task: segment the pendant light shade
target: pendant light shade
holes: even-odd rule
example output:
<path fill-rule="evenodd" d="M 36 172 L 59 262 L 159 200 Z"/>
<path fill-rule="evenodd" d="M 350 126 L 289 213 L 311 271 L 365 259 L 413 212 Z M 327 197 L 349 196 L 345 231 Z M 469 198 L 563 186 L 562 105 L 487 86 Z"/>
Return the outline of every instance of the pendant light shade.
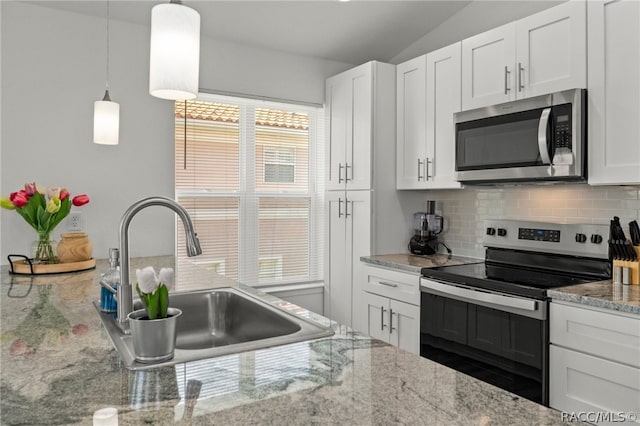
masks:
<path fill-rule="evenodd" d="M 96 101 L 94 104 L 94 143 L 108 145 L 117 145 L 119 142 L 119 104 L 110 100 L 108 89 L 106 90 L 105 95 L 102 101 Z"/>
<path fill-rule="evenodd" d="M 149 91 L 151 95 L 160 98 L 174 100 L 196 99 L 198 92 L 199 80 L 200 16 L 198 12 L 177 2 L 153 6 L 152 11 L 150 55 L 150 76 Z"/>
<path fill-rule="evenodd" d="M 109 95 L 109 12 L 109 1 L 107 1 L 107 21 L 106 60 L 106 88 L 103 100 L 94 102 L 94 119 L 93 140 L 95 144 L 112 145 L 117 145 L 119 142 L 119 104 L 112 101 Z"/>

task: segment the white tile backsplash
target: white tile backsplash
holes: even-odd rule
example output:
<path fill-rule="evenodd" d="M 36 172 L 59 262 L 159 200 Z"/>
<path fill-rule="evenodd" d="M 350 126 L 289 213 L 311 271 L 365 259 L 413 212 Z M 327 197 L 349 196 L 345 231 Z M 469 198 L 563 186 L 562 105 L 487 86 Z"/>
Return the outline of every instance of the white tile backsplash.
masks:
<path fill-rule="evenodd" d="M 448 190 L 428 191 L 425 200 L 425 208 L 427 200 L 435 200 L 437 213 L 444 216 L 444 230 L 440 236 L 456 255 L 480 258 L 484 258 L 484 249 L 482 245 L 482 237 L 484 233 L 483 223 L 485 219 L 515 219 L 557 223 L 586 223 L 607 224 L 615 216 L 619 216 L 625 230 L 629 221 L 640 219 L 640 187 L 630 186 L 617 186 L 595 187 L 579 184 L 558 185 L 490 187 L 469 187 L 459 190 Z"/>

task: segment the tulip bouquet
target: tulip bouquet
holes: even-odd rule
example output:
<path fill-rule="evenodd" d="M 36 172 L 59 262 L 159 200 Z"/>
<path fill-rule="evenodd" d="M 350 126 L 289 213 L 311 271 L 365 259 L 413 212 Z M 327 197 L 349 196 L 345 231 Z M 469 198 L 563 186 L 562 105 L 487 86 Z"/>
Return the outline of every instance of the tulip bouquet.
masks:
<path fill-rule="evenodd" d="M 172 268 L 162 268 L 157 276 L 153 267 L 149 266 L 145 268 L 136 270 L 136 276 L 138 281 L 136 285 L 136 290 L 142 301 L 145 305 L 149 319 L 151 320 L 167 318 L 168 302 L 168 296 L 169 290 L 173 288 L 174 282 L 174 272 Z"/>
<path fill-rule="evenodd" d="M 25 184 L 25 188 L 11 193 L 9 197 L 0 197 L 0 207 L 10 210 L 15 210 L 32 227 L 38 232 L 38 243 L 33 256 L 35 260 L 54 264 L 57 260 L 50 241 L 50 234 L 61 221 L 69 214 L 72 205 L 78 207 L 89 203 L 89 198 L 86 194 L 78 195 L 72 198 L 68 190 L 64 188 L 54 187 L 43 188 L 34 182 Z"/>

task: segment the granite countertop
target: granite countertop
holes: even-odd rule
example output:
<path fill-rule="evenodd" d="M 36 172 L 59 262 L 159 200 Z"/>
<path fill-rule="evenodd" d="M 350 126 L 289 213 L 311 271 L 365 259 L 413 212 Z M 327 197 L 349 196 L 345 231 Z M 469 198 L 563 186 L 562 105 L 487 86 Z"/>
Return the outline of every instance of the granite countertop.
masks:
<path fill-rule="evenodd" d="M 10 275 L 5 266 L 1 270 L 1 306 L 0 411 L 2 425 L 76 424 L 91 425 L 93 412 L 104 407 L 117 407 L 119 425 L 157 424 L 395 424 L 445 425 L 474 424 L 562 424 L 561 413 L 534 403 L 426 359 L 355 332 L 349 328 L 274 297 L 240 285 L 244 290 L 261 296 L 271 303 L 332 327 L 336 334 L 332 337 L 137 372 L 125 370 L 104 331 L 91 302 L 99 298 L 98 275 L 106 269 L 106 261 L 99 261 L 96 270 L 71 274 L 33 277 Z M 239 286 L 233 282 L 203 270 L 177 265 L 177 290 L 196 287 Z M 133 259 L 132 270 L 151 264 L 157 268 L 173 264 L 173 257 Z M 187 397 L 194 385 L 202 384 L 198 396 Z M 186 276 L 189 286 L 181 285 Z"/>
<path fill-rule="evenodd" d="M 554 300 L 558 300 L 617 311 L 640 315 L 640 285 L 633 285 L 613 284 L 611 280 L 597 282 L 559 288 L 548 291 L 548 295 Z"/>
<path fill-rule="evenodd" d="M 429 268 L 447 265 L 456 265 L 482 262 L 484 259 L 479 259 L 457 256 L 453 256 L 450 258 L 446 255 L 439 254 L 428 256 L 419 256 L 406 253 L 400 254 L 392 254 L 368 256 L 364 256 L 360 258 L 361 261 L 373 265 L 395 269 L 420 275 L 422 268 Z"/>

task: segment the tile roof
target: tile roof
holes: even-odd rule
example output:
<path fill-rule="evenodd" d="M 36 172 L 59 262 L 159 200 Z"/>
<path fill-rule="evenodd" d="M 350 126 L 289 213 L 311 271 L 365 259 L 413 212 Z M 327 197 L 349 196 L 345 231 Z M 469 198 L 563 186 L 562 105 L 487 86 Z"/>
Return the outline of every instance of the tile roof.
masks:
<path fill-rule="evenodd" d="M 188 119 L 204 120 L 220 122 L 237 123 L 239 120 L 239 106 L 227 104 L 197 101 L 175 101 L 175 118 L 185 118 L 185 102 L 186 104 L 186 114 Z M 256 108 L 256 125 L 304 130 L 308 130 L 309 126 L 309 119 L 308 114 L 280 110 L 260 108 Z"/>

